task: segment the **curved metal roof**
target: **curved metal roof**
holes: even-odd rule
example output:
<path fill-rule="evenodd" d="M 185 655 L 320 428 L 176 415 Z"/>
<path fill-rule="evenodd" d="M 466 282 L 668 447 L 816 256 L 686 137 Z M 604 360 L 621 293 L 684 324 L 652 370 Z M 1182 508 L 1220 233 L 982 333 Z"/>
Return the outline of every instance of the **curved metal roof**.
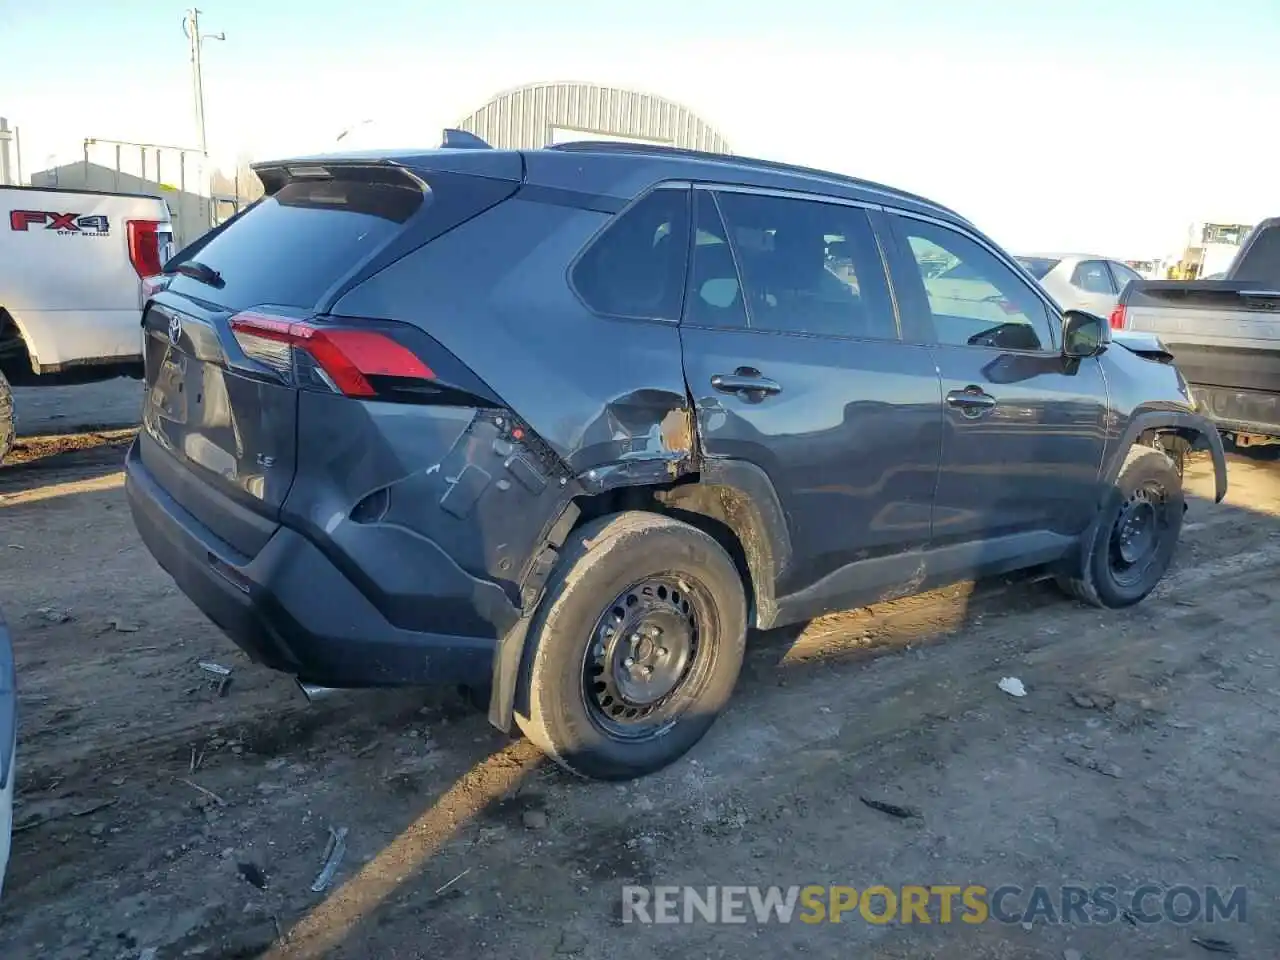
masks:
<path fill-rule="evenodd" d="M 716 153 L 731 153 L 726 140 L 716 129 L 685 106 L 658 95 L 582 82 L 547 82 L 530 84 L 504 91 L 456 125 L 498 148 L 535 149 L 568 137 L 586 140 L 616 137 Z"/>

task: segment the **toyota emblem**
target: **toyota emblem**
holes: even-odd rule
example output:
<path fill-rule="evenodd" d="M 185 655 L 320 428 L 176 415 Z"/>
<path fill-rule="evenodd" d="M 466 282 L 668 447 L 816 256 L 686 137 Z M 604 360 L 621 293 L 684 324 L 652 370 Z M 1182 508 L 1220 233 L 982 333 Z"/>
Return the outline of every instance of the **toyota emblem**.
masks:
<path fill-rule="evenodd" d="M 171 344 L 175 346 L 178 344 L 182 333 L 182 326 L 180 318 L 175 315 L 170 317 L 168 324 L 168 338 Z"/>

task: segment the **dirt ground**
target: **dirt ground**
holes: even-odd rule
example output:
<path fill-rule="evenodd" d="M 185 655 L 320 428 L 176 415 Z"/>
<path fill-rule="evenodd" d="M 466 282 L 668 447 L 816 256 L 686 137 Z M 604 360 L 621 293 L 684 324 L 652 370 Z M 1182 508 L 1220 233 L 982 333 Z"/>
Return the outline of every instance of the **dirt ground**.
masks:
<path fill-rule="evenodd" d="M 0 912 L 0 958 L 36 958 L 322 957 L 391 959 L 432 957 L 749 958 L 809 957 L 1148 960 L 1233 955 L 1269 959 L 1280 955 L 1280 763 L 1280 667 L 1274 604 L 1280 596 L 1280 464 L 1233 456 L 1228 505 L 1193 504 L 1175 569 L 1145 604 L 1111 614 L 1076 605 L 1032 578 L 957 587 L 754 637 L 734 706 L 686 761 L 634 785 L 579 782 L 541 761 L 524 741 L 500 736 L 449 692 L 346 693 L 309 706 L 288 679 L 252 665 L 179 594 L 142 547 L 129 520 L 118 469 L 128 434 L 108 434 L 28 443 L 16 464 L 0 470 L 0 602 L 15 636 L 20 688 L 19 792 L 12 860 Z M 839 924 L 622 924 L 622 884 L 1023 885 L 1247 887 L 1246 921 L 1163 923 L 870 923 L 853 914 Z M 331 828 L 345 828 L 346 853 L 328 891 L 312 893 Z M 222 696 L 199 662 L 213 661 L 234 671 Z M 1015 699 L 996 685 L 1006 675 L 1021 679 L 1028 695 Z M 1192 492 L 1209 492 L 1205 463 L 1188 474 Z M 864 804 L 863 798 L 910 808 L 902 818 Z"/>
<path fill-rule="evenodd" d="M 98 429 L 117 429 L 137 425 L 142 397 L 141 381 L 125 377 L 95 383 L 73 385 L 15 387 L 13 391 L 19 435 L 65 434 Z"/>

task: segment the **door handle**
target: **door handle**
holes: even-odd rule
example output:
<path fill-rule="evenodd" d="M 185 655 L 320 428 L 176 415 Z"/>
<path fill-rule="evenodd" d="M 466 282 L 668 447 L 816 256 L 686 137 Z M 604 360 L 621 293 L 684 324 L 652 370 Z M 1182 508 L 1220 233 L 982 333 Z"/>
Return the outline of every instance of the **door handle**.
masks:
<path fill-rule="evenodd" d="M 978 418 L 996 406 L 996 398 L 976 386 L 970 386 L 962 390 L 951 391 L 946 396 L 947 405 L 960 409 L 962 415 L 971 418 Z"/>
<path fill-rule="evenodd" d="M 775 381 L 761 376 L 756 370 L 750 373 L 743 372 L 745 368 L 740 368 L 733 374 L 716 374 L 711 377 L 711 386 L 721 392 L 742 395 L 747 399 L 761 399 L 765 396 L 779 394 L 783 388 Z"/>

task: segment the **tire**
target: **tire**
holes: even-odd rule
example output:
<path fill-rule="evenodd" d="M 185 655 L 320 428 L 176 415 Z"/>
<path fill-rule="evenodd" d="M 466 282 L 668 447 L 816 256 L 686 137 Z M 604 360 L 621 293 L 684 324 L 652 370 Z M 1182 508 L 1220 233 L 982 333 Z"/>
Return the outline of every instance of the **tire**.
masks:
<path fill-rule="evenodd" d="M 1127 455 L 1079 564 L 1081 576 L 1059 576 L 1059 584 L 1071 595 L 1090 605 L 1106 608 L 1121 608 L 1137 604 L 1149 594 L 1166 572 L 1176 550 L 1185 508 L 1181 478 L 1174 462 L 1163 452 L 1153 448 L 1134 446 Z M 1132 518 L 1138 526 L 1125 529 L 1125 523 Z M 1147 520 L 1153 523 L 1148 541 Z M 1124 534 L 1131 534 L 1126 544 Z"/>
<path fill-rule="evenodd" d="M 546 754 L 573 773 L 597 780 L 629 780 L 657 771 L 680 758 L 704 736 L 728 702 L 740 671 L 745 647 L 747 615 L 743 581 L 731 558 L 711 536 L 687 524 L 655 513 L 629 512 L 596 519 L 574 532 L 549 583 L 543 603 L 530 630 L 515 717 L 523 733 Z"/>
<path fill-rule="evenodd" d="M 14 443 L 16 435 L 16 422 L 13 395 L 10 385 L 2 372 L 0 372 L 0 464 L 2 464 L 10 452 Z"/>

